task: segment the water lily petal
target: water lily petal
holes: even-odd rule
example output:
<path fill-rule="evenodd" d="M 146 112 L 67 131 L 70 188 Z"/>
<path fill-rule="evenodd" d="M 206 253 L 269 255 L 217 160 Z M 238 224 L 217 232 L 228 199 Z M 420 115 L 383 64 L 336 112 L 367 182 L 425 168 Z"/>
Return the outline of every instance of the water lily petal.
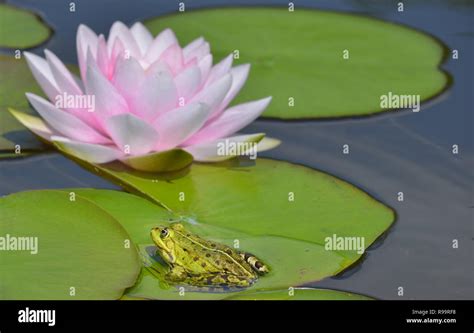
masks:
<path fill-rule="evenodd" d="M 145 78 L 145 73 L 142 67 L 136 59 L 131 57 L 127 58 L 123 57 L 119 57 L 116 62 L 115 71 L 112 82 L 122 96 L 124 96 L 128 101 L 134 97 L 139 87 Z"/>
<path fill-rule="evenodd" d="M 60 92 L 59 88 L 55 80 L 47 61 L 44 59 L 38 56 L 28 52 L 24 52 L 25 57 L 28 65 L 33 75 L 40 86 L 50 100 L 54 101 L 56 97 Z"/>
<path fill-rule="evenodd" d="M 177 75 L 174 79 L 175 84 L 178 92 L 178 96 L 184 98 L 184 102 L 193 95 L 199 87 L 201 83 L 201 71 L 198 66 L 194 66 L 186 69 Z"/>
<path fill-rule="evenodd" d="M 156 61 L 147 67 L 145 71 L 146 75 L 152 75 L 157 74 L 162 72 L 166 72 L 170 74 L 171 74 L 171 70 L 167 64 L 158 60 Z"/>
<path fill-rule="evenodd" d="M 185 142 L 187 145 L 195 144 L 207 142 L 231 135 L 240 130 L 255 120 L 266 108 L 271 101 L 271 97 L 237 105 L 228 109 L 219 117 L 207 124 L 198 132 Z"/>
<path fill-rule="evenodd" d="M 200 103 L 193 103 L 168 112 L 157 119 L 153 124 L 154 128 L 160 133 L 160 140 L 155 147 L 155 150 L 163 150 L 175 147 L 184 141 L 198 130 L 199 130 L 206 120 L 210 112 L 210 109 L 208 105 Z"/>
<path fill-rule="evenodd" d="M 160 115 L 175 108 L 178 104 L 178 94 L 172 75 L 167 71 L 162 71 L 148 75 L 138 89 L 136 94 L 130 102 L 130 106 L 133 112 L 150 121 L 155 119 Z"/>
<path fill-rule="evenodd" d="M 212 67 L 213 58 L 211 54 L 210 54 L 206 56 L 198 62 L 198 65 L 201 71 L 201 82 L 205 82 L 207 79 L 209 75 L 210 71 Z"/>
<path fill-rule="evenodd" d="M 50 101 L 56 104 L 61 103 L 59 107 L 65 111 L 77 117 L 93 127 L 97 127 L 97 123 L 93 114 L 84 109 L 82 105 L 75 105 L 68 102 L 68 98 L 82 98 L 87 99 L 83 94 L 84 87 L 82 86 L 82 82 L 74 75 L 70 73 L 66 66 L 51 52 L 48 50 L 45 51 L 48 68 L 44 71 L 51 74 L 57 87 L 51 89 L 57 89 L 52 97 L 51 93 L 47 94 Z M 45 64 L 44 59 L 40 58 L 34 61 Z"/>
<path fill-rule="evenodd" d="M 30 93 L 26 93 L 27 98 L 34 108 L 49 125 L 59 133 L 72 139 L 85 142 L 105 144 L 111 142 L 109 139 L 101 135 L 94 129 L 76 117 L 62 110 L 57 109 L 54 105 L 41 97 Z"/>
<path fill-rule="evenodd" d="M 46 49 L 45 51 L 46 59 L 52 74 L 57 85 L 62 91 L 72 95 L 76 94 L 81 95 L 82 91 L 76 81 L 77 79 L 70 72 L 60 59 L 52 52 Z"/>
<path fill-rule="evenodd" d="M 46 58 L 47 60 L 32 54 L 26 52 L 25 55 L 32 71 L 37 81 L 44 87 L 43 89 L 50 100 L 55 103 L 65 99 L 64 93 L 70 95 L 73 97 L 82 95 L 82 90 L 77 81 L 78 79 L 72 75 L 62 62 L 51 52 L 49 50 L 45 50 Z M 65 105 L 63 109 L 69 113 L 78 117 L 88 123 L 94 125 L 95 121 L 93 115 L 82 110 L 78 109 L 74 106 Z"/>
<path fill-rule="evenodd" d="M 93 113 L 100 125 L 103 126 L 105 119 L 111 116 L 129 112 L 128 111 L 128 107 L 125 100 L 111 83 L 102 74 L 94 63 L 90 62 L 87 70 L 86 89 L 87 93 L 95 96 L 95 110 Z"/>
<path fill-rule="evenodd" d="M 130 30 L 140 50 L 142 56 L 144 56 L 149 46 L 152 42 L 153 40 L 153 36 L 143 24 L 139 22 L 136 22 L 131 28 Z"/>
<path fill-rule="evenodd" d="M 110 79 L 112 75 L 112 68 L 110 68 L 109 63 L 109 53 L 108 49 L 107 44 L 103 35 L 100 35 L 98 39 L 98 44 L 96 58 L 98 68 L 99 68 L 106 78 Z"/>
<path fill-rule="evenodd" d="M 116 21 L 112 26 L 110 30 L 108 40 L 109 54 L 112 52 L 113 42 L 116 38 L 120 39 L 124 47 L 126 52 L 128 51 L 130 56 L 136 57 L 140 57 L 140 51 L 137 43 L 135 39 L 130 31 L 126 25 L 119 21 Z"/>
<path fill-rule="evenodd" d="M 196 58 L 198 61 L 202 59 L 210 53 L 210 46 L 208 42 L 204 41 L 203 43 L 190 51 L 187 55 L 185 59 L 186 62 L 194 58 Z"/>
<path fill-rule="evenodd" d="M 247 80 L 250 68 L 250 64 L 244 64 L 231 68 L 230 72 L 233 78 L 231 87 L 220 106 L 221 109 L 225 109 L 228 105 L 240 91 L 243 86 Z"/>
<path fill-rule="evenodd" d="M 168 47 L 174 44 L 179 44 L 177 39 L 174 33 L 171 29 L 166 29 L 160 33 L 152 42 L 149 47 L 144 59 L 148 64 L 154 63 Z"/>
<path fill-rule="evenodd" d="M 190 59 L 189 55 L 190 55 L 192 51 L 193 51 L 198 47 L 202 45 L 205 41 L 206 40 L 202 37 L 200 37 L 187 44 L 183 49 L 183 55 L 185 59 L 185 61 L 189 61 Z"/>
<path fill-rule="evenodd" d="M 259 134 L 241 135 L 217 140 L 207 143 L 195 145 L 183 148 L 186 151 L 193 155 L 195 160 L 203 162 L 216 162 L 226 160 L 242 154 L 251 155 L 251 151 L 255 149 L 253 145 L 261 141 L 265 135 L 264 133 L 257 133 Z M 233 152 L 231 151 L 232 147 L 240 147 Z"/>
<path fill-rule="evenodd" d="M 281 141 L 277 139 L 268 137 L 264 137 L 259 143 L 258 141 L 257 150 L 259 152 L 260 152 L 272 149 L 280 145 L 281 143 Z"/>
<path fill-rule="evenodd" d="M 120 39 L 116 38 L 114 42 L 113 43 L 112 50 L 110 54 L 110 60 L 109 58 L 110 64 L 111 72 L 112 74 L 115 68 L 116 64 L 116 63 L 119 57 L 119 56 L 124 54 L 125 49 Z"/>
<path fill-rule="evenodd" d="M 131 114 L 122 114 L 111 117 L 106 120 L 105 126 L 109 134 L 118 147 L 128 155 L 141 155 L 150 152 L 156 144 L 158 140 L 158 133 L 152 126 L 139 118 Z"/>
<path fill-rule="evenodd" d="M 91 54 L 96 54 L 98 42 L 98 38 L 96 34 L 89 28 L 81 23 L 78 28 L 76 39 L 76 43 L 78 60 L 79 65 L 81 74 L 83 80 L 85 80 L 86 75 L 87 63 L 87 53 L 89 49 L 93 53 Z"/>
<path fill-rule="evenodd" d="M 9 108 L 8 111 L 23 125 L 34 133 L 49 142 L 52 135 L 57 135 L 57 133 L 46 124 L 41 118 L 33 116 L 29 114 L 17 111 L 13 109 Z"/>
<path fill-rule="evenodd" d="M 63 151 L 76 157 L 83 160 L 87 161 L 91 163 L 96 163 L 100 164 L 109 162 L 118 159 L 122 158 L 123 153 L 115 147 L 111 146 L 101 145 L 89 143 L 85 143 L 71 140 L 63 137 L 56 136 L 52 136 L 51 139 L 55 145 Z"/>
<path fill-rule="evenodd" d="M 213 67 L 212 68 L 210 72 L 206 82 L 206 86 L 207 86 L 211 84 L 229 72 L 231 69 L 233 61 L 233 55 L 231 54 L 225 58 L 220 62 Z"/>
<path fill-rule="evenodd" d="M 173 74 L 177 74 L 184 66 L 184 61 L 181 47 L 177 44 L 173 44 L 167 48 L 161 55 L 159 60 L 162 62 L 167 64 L 171 70 Z"/>
<path fill-rule="evenodd" d="M 202 90 L 192 98 L 190 102 L 199 102 L 207 104 L 213 112 L 221 103 L 228 92 L 232 84 L 232 76 L 229 74 L 227 74 L 209 86 Z"/>

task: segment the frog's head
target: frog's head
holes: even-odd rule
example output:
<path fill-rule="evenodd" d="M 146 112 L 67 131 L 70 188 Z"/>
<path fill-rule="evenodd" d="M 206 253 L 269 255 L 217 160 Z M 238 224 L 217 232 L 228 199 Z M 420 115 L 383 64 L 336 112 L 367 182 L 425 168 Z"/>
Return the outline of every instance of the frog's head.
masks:
<path fill-rule="evenodd" d="M 175 263 L 177 258 L 177 253 L 180 249 L 179 240 L 179 236 L 175 233 L 185 228 L 179 223 L 172 223 L 169 227 L 161 226 L 156 227 L 151 230 L 151 237 L 158 249 L 158 251 L 162 258 L 167 262 L 171 264 Z"/>

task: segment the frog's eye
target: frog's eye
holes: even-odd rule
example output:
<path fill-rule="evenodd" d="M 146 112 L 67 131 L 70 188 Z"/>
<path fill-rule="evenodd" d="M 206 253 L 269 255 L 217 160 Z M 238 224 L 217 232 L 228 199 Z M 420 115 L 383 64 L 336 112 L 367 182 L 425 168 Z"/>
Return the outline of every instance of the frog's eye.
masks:
<path fill-rule="evenodd" d="M 169 232 L 167 228 L 165 228 L 161 230 L 160 237 L 162 238 L 166 238 L 169 234 Z"/>

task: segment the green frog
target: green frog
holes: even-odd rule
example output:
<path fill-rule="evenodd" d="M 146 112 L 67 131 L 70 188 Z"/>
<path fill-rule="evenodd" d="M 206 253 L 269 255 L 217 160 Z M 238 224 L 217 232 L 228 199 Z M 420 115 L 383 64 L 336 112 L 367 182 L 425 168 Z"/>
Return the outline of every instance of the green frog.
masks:
<path fill-rule="evenodd" d="M 263 275 L 269 272 L 268 266 L 251 254 L 235 250 L 225 245 L 209 241 L 187 231 L 182 223 L 173 223 L 166 227 L 162 226 L 153 228 L 151 232 L 151 237 L 157 247 L 157 252 L 170 267 L 165 279 L 172 283 L 182 283 L 194 286 L 203 287 L 245 288 L 250 286 L 258 279 L 259 275 Z"/>

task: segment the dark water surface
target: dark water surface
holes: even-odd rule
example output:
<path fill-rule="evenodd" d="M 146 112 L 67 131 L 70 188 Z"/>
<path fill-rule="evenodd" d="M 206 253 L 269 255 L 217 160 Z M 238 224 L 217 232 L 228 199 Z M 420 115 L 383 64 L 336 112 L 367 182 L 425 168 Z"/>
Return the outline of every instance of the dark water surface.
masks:
<path fill-rule="evenodd" d="M 400 23 L 428 32 L 441 40 L 450 48 L 459 50 L 459 60 L 449 60 L 442 66 L 453 76 L 453 84 L 447 92 L 435 100 L 423 105 L 420 113 L 401 112 L 355 120 L 297 122 L 293 123 L 260 120 L 246 128 L 248 132 L 263 132 L 284 141 L 280 147 L 263 155 L 302 164 L 325 171 L 353 183 L 395 209 L 398 215 L 397 221 L 386 237 L 373 246 L 361 263 L 341 276 L 320 281 L 311 286 L 333 288 L 360 293 L 383 299 L 474 299 L 473 232 L 473 113 L 474 5 L 472 1 L 405 1 L 405 12 L 398 13 L 396 7 L 398 1 L 307 1 L 292 1 L 298 6 L 354 12 Z M 76 0 L 76 14 L 68 13 L 68 1 L 42 0 L 15 0 L 10 3 L 40 11 L 43 17 L 55 30 L 55 36 L 45 45 L 66 62 L 76 62 L 75 35 L 78 23 L 85 23 L 97 32 L 107 33 L 112 23 L 117 19 L 129 24 L 136 21 L 175 11 L 178 1 L 173 0 L 95 1 Z M 48 154 L 20 160 L 0 161 L 0 195 L 31 189 L 77 187 L 118 188 L 110 183 L 82 169 L 72 162 L 57 154 Z M 288 1 L 212 0 L 203 1 L 186 0 L 187 9 L 228 4 L 276 4 L 287 6 Z M 450 148 L 454 144 L 460 145 L 460 155 L 453 155 Z M 350 144 L 350 155 L 342 155 L 342 144 Z M 401 190 L 405 195 L 405 202 L 397 202 L 397 194 Z M 453 238 L 459 240 L 459 249 L 452 249 Z M 397 296 L 398 286 L 404 287 L 404 297 Z"/>

